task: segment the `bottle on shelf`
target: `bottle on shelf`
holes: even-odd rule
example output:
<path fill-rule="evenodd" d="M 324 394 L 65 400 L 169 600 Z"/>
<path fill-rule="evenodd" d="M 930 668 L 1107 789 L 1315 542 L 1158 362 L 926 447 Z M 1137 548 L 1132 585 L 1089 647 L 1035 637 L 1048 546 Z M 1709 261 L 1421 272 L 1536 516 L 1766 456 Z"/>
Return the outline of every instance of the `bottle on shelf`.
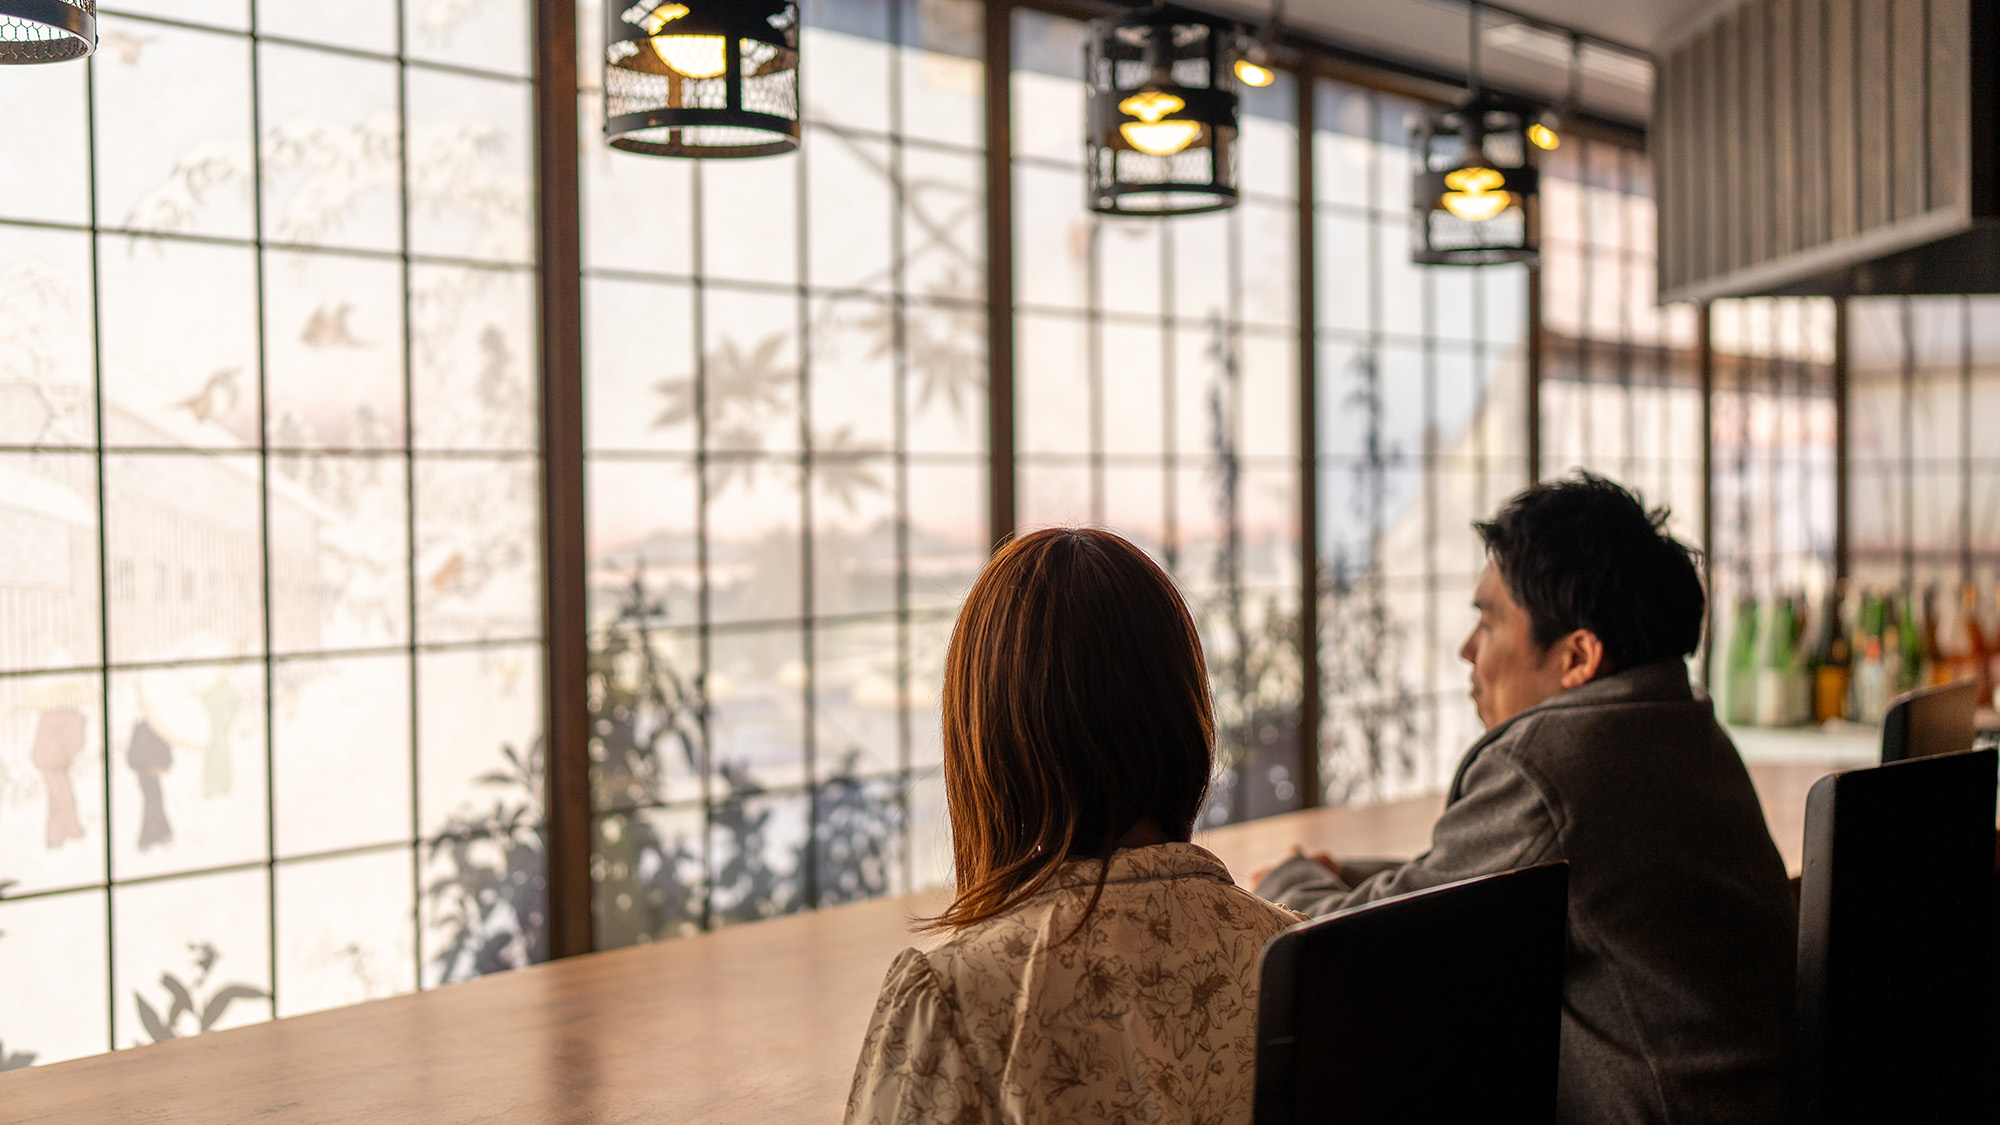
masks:
<path fill-rule="evenodd" d="M 1850 615 L 1847 610 L 1847 594 L 1842 583 L 1826 595 L 1812 656 L 1813 698 L 1811 721 L 1819 723 L 1848 717 L 1848 698 L 1851 679 L 1851 643 L 1848 633 Z"/>
<path fill-rule="evenodd" d="M 1794 726 L 1812 722 L 1814 685 L 1813 658 L 1814 650 L 1810 632 L 1812 617 L 1809 598 L 1802 590 L 1792 597 L 1794 624 L 1791 648 L 1792 657 L 1788 682 L 1790 689 L 1790 721 Z"/>
<path fill-rule="evenodd" d="M 1739 599 L 1733 617 L 1725 680 L 1727 695 L 1726 719 L 1736 724 L 1750 724 L 1756 720 L 1756 689 L 1757 685 L 1756 646 L 1759 613 L 1756 599 L 1747 596 Z"/>
<path fill-rule="evenodd" d="M 1972 678 L 1972 665 L 1961 620 L 1961 599 L 1944 596 L 1935 590 L 1931 602 L 1936 612 L 1930 631 L 1935 648 L 1930 683 L 1934 685 L 1947 684 Z"/>
<path fill-rule="evenodd" d="M 1942 683 L 1952 683 L 1954 671 L 1950 657 L 1944 648 L 1944 622 L 1938 611 L 1938 585 L 1934 583 L 1924 588 L 1924 620 L 1918 629 L 1918 637 L 1925 657 L 1913 687 L 1933 687 Z"/>
<path fill-rule="evenodd" d="M 1964 584 L 1961 596 L 1961 628 L 1965 670 L 1978 685 L 1978 697 L 1983 701 L 1991 700 L 1995 688 L 1991 663 L 1994 656 L 1993 647 L 1994 641 L 1989 640 L 1982 623 L 1977 584 L 1969 578 Z"/>
<path fill-rule="evenodd" d="M 1889 665 L 1885 649 L 1886 599 L 1864 591 L 1855 645 L 1853 676 L 1853 718 L 1862 723 L 1880 723 L 1889 694 Z"/>
<path fill-rule="evenodd" d="M 1927 655 L 1921 634 L 1915 590 L 1905 590 L 1899 622 L 1899 648 L 1901 663 L 1893 696 L 1923 685 L 1928 681 Z"/>
<path fill-rule="evenodd" d="M 2000 710 L 2000 585 L 1996 585 L 1994 599 L 1982 609 L 1979 617 L 1985 642 L 1986 661 L 1986 678 L 1990 687 L 1991 695 L 1987 702 L 1992 706 Z"/>
<path fill-rule="evenodd" d="M 1754 722 L 1760 726 L 1775 727 L 1790 725 L 1793 694 L 1791 686 L 1794 664 L 1792 603 L 1788 597 L 1774 597 L 1760 610 L 1755 679 L 1755 703 Z"/>

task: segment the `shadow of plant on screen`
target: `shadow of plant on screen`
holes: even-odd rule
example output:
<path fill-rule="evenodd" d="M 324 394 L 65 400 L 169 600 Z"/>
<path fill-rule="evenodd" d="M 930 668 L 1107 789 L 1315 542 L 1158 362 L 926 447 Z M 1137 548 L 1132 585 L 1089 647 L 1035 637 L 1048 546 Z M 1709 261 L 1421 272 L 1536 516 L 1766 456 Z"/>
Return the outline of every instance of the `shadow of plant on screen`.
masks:
<path fill-rule="evenodd" d="M 188 943 L 195 969 L 194 979 L 185 983 L 172 972 L 162 972 L 159 984 L 169 997 L 165 1017 L 136 989 L 133 994 L 138 1016 L 152 1043 L 207 1032 L 217 1025 L 236 1001 L 269 999 L 270 993 L 256 986 L 240 982 L 220 985 L 204 999 L 198 1000 L 221 956 L 213 943 Z"/>
<path fill-rule="evenodd" d="M 0 1072 L 32 1066 L 38 1056 L 38 1052 L 26 1051 L 9 1051 L 5 1046 L 4 1040 L 0 1040 Z M 8 888 L 17 885 L 18 880 L 0 880 L 0 899 L 4 899 Z M 0 931 L 0 937 L 4 937 L 6 931 Z"/>
<path fill-rule="evenodd" d="M 1406 626 L 1388 605 L 1379 554 L 1388 514 L 1390 476 L 1405 461 L 1402 449 L 1384 438 L 1384 404 L 1378 358 L 1372 351 L 1360 351 L 1350 363 L 1357 385 L 1341 402 L 1340 409 L 1357 412 L 1364 422 L 1362 456 L 1352 467 L 1351 514 L 1366 531 L 1368 545 L 1362 553 L 1342 543 L 1319 565 L 1318 586 L 1322 697 L 1330 701 L 1319 741 L 1323 789 L 1330 804 L 1379 798 L 1390 770 L 1407 775 L 1416 769 L 1422 743 L 1420 695 L 1408 682 L 1405 666 Z"/>
<path fill-rule="evenodd" d="M 639 568 L 622 589 L 617 613 L 591 648 L 588 695 L 592 716 L 593 800 L 603 811 L 594 840 L 599 945 L 614 947 L 888 892 L 893 842 L 902 826 L 901 804 L 892 784 L 866 782 L 855 777 L 856 753 L 849 751 L 812 794 L 818 828 L 799 844 L 782 843 L 776 830 L 777 800 L 753 779 L 744 762 L 714 761 L 705 818 L 700 804 L 704 707 L 700 684 L 675 670 L 654 630 L 666 617 L 665 607 L 644 589 Z M 692 798 L 692 807 L 660 811 L 675 775 Z"/>
<path fill-rule="evenodd" d="M 439 837 L 425 845 L 425 860 L 440 872 L 423 889 L 432 925 L 443 928 L 450 936 L 430 961 L 428 984 L 450 982 L 547 959 L 547 894 L 545 848 L 540 810 L 544 770 L 544 741 L 537 737 L 524 755 L 508 744 L 500 748 L 508 767 L 481 775 L 477 782 L 495 793 L 490 810 L 483 813 L 460 812 L 452 817 Z"/>
<path fill-rule="evenodd" d="M 1216 775 L 1200 824 L 1212 827 L 1298 807 L 1295 777 L 1303 680 L 1300 662 L 1298 616 L 1279 594 L 1246 592 L 1244 581 L 1245 531 L 1242 511 L 1244 482 L 1237 441 L 1240 370 L 1235 332 L 1218 313 L 1210 317 L 1207 355 L 1213 374 L 1206 397 L 1211 463 L 1211 502 L 1220 536 L 1210 568 L 1211 594 L 1191 597 L 1208 656 L 1217 728 Z M 1170 568 L 1182 562 L 1175 550 L 1169 556 Z"/>

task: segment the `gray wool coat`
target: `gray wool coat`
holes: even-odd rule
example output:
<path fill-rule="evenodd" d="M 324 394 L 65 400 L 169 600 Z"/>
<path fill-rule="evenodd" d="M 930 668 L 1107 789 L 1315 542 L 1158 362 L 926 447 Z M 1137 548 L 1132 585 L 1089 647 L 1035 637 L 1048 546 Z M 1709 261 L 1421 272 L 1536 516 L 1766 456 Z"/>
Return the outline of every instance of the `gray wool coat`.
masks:
<path fill-rule="evenodd" d="M 1293 858 L 1272 871 L 1257 889 L 1259 895 L 1315 916 L 1468 877 L 1557 860 L 1569 860 L 1568 952 L 1561 1027 L 1558 1120 L 1563 1123 L 1767 1123 L 1784 1118 L 1784 1071 L 1795 969 L 1796 913 L 1785 872 L 1743 762 L 1678 659 L 1633 668 L 1567 691 L 1487 731 L 1462 759 L 1428 853 L 1348 885 L 1310 858 Z"/>

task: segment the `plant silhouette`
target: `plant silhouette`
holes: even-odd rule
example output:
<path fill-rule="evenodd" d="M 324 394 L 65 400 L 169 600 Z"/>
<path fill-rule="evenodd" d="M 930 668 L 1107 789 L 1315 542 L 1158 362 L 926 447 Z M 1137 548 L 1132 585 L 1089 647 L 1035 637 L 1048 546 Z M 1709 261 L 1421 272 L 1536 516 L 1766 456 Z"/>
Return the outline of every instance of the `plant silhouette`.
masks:
<path fill-rule="evenodd" d="M 538 807 L 545 766 L 544 740 L 536 738 L 525 754 L 508 744 L 501 747 L 507 768 L 480 775 L 478 783 L 494 792 L 493 803 L 486 813 L 461 812 L 452 818 L 441 835 L 426 845 L 426 861 L 443 864 L 446 871 L 427 885 L 423 892 L 433 920 L 447 930 L 449 937 L 430 963 L 437 980 L 444 983 L 547 959 L 546 901 L 546 849 Z"/>
<path fill-rule="evenodd" d="M 1384 405 L 1378 358 L 1372 351 L 1362 351 L 1351 362 L 1357 385 L 1340 406 L 1359 412 L 1365 422 L 1363 457 L 1352 469 L 1355 485 L 1349 513 L 1368 530 L 1372 544 L 1368 557 L 1358 557 L 1346 546 L 1337 546 L 1320 565 L 1317 581 L 1320 637 L 1314 648 L 1321 662 L 1323 695 L 1343 703 L 1321 737 L 1322 781 L 1328 799 L 1336 804 L 1377 795 L 1390 767 L 1404 773 L 1414 769 L 1420 752 L 1420 694 L 1407 682 L 1402 659 L 1405 629 L 1387 603 L 1380 561 L 1375 556 L 1387 515 L 1389 471 L 1402 463 L 1402 451 L 1384 438 Z"/>
<path fill-rule="evenodd" d="M 667 658 L 654 630 L 665 620 L 664 606 L 648 595 L 636 570 L 622 588 L 617 613 L 592 646 L 589 677 L 594 798 L 599 808 L 623 814 L 604 818 L 594 843 L 600 944 L 610 947 L 887 893 L 892 846 L 902 827 L 901 804 L 887 783 L 859 780 L 853 751 L 808 795 L 816 826 L 803 842 L 787 847 L 776 844 L 777 801 L 740 761 L 706 761 L 702 750 L 707 708 L 699 683 L 681 675 Z M 663 802 L 670 774 L 699 779 L 706 764 L 719 791 L 705 803 L 699 832 L 666 833 L 649 811 Z"/>
<path fill-rule="evenodd" d="M 1243 584 L 1242 474 L 1236 439 L 1236 406 L 1240 373 L 1233 328 L 1218 314 L 1210 315 L 1207 355 L 1216 374 L 1207 391 L 1212 479 L 1211 497 L 1221 535 L 1211 567 L 1223 644 L 1210 644 L 1210 668 L 1217 720 L 1218 775 L 1202 823 L 1210 825 L 1259 816 L 1291 807 L 1296 796 L 1287 764 L 1297 757 L 1302 682 L 1297 615 L 1286 611 L 1276 596 L 1266 596 L 1254 621 Z"/>
<path fill-rule="evenodd" d="M 162 972 L 160 984 L 170 999 L 164 1016 L 137 990 L 133 995 L 140 1021 L 153 1043 L 206 1032 L 214 1028 L 237 1000 L 269 999 L 270 993 L 251 984 L 235 983 L 221 985 L 198 1001 L 221 955 L 212 943 L 189 943 L 195 969 L 193 980 L 185 982 L 171 972 Z M 192 1021 L 192 1030 L 186 1029 L 186 1021 Z"/>

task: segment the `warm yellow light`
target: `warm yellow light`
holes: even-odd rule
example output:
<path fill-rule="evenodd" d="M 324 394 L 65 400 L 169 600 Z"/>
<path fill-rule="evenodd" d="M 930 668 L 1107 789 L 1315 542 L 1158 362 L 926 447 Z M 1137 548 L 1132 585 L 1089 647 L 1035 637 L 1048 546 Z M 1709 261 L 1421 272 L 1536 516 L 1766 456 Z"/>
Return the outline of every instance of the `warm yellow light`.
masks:
<path fill-rule="evenodd" d="M 1168 114 L 1181 110 L 1185 104 L 1182 99 L 1172 94 L 1157 90 L 1144 90 L 1123 100 L 1119 105 L 1119 110 L 1126 115 L 1134 117 L 1147 124 L 1157 123 Z"/>
<path fill-rule="evenodd" d="M 1560 145 L 1560 138 L 1554 130 L 1540 123 L 1536 123 L 1529 126 L 1526 132 L 1528 140 L 1539 148 L 1546 150 L 1556 150 Z"/>
<path fill-rule="evenodd" d="M 1239 59 L 1235 64 L 1235 72 L 1239 80 L 1251 87 L 1264 87 L 1269 85 L 1276 79 L 1273 70 L 1245 59 Z"/>
<path fill-rule="evenodd" d="M 1511 193 L 1486 191 L 1453 191 L 1443 194 L 1441 201 L 1446 210 L 1458 217 L 1469 222 L 1477 223 L 1490 220 L 1508 207 L 1512 200 Z"/>
<path fill-rule="evenodd" d="M 1455 169 L 1446 175 L 1444 183 L 1454 192 L 1475 194 L 1494 191 L 1504 185 L 1504 176 L 1496 169 L 1475 165 Z"/>
<path fill-rule="evenodd" d="M 1184 121 L 1165 121 L 1156 123 L 1127 122 L 1120 125 L 1120 133 L 1133 148 L 1150 155 L 1161 156 L 1173 155 L 1185 149 L 1199 137 L 1202 127 L 1198 122 Z"/>
<path fill-rule="evenodd" d="M 645 15 L 643 26 L 649 36 L 656 36 L 660 34 L 665 25 L 688 14 L 690 10 L 686 5 L 674 2 L 660 4 Z"/>
<path fill-rule="evenodd" d="M 670 36 L 654 35 L 651 39 L 652 46 L 660 58 L 670 69 L 689 79 L 707 79 L 723 75 L 726 70 L 726 43 L 724 37 L 709 35 L 682 35 Z"/>

